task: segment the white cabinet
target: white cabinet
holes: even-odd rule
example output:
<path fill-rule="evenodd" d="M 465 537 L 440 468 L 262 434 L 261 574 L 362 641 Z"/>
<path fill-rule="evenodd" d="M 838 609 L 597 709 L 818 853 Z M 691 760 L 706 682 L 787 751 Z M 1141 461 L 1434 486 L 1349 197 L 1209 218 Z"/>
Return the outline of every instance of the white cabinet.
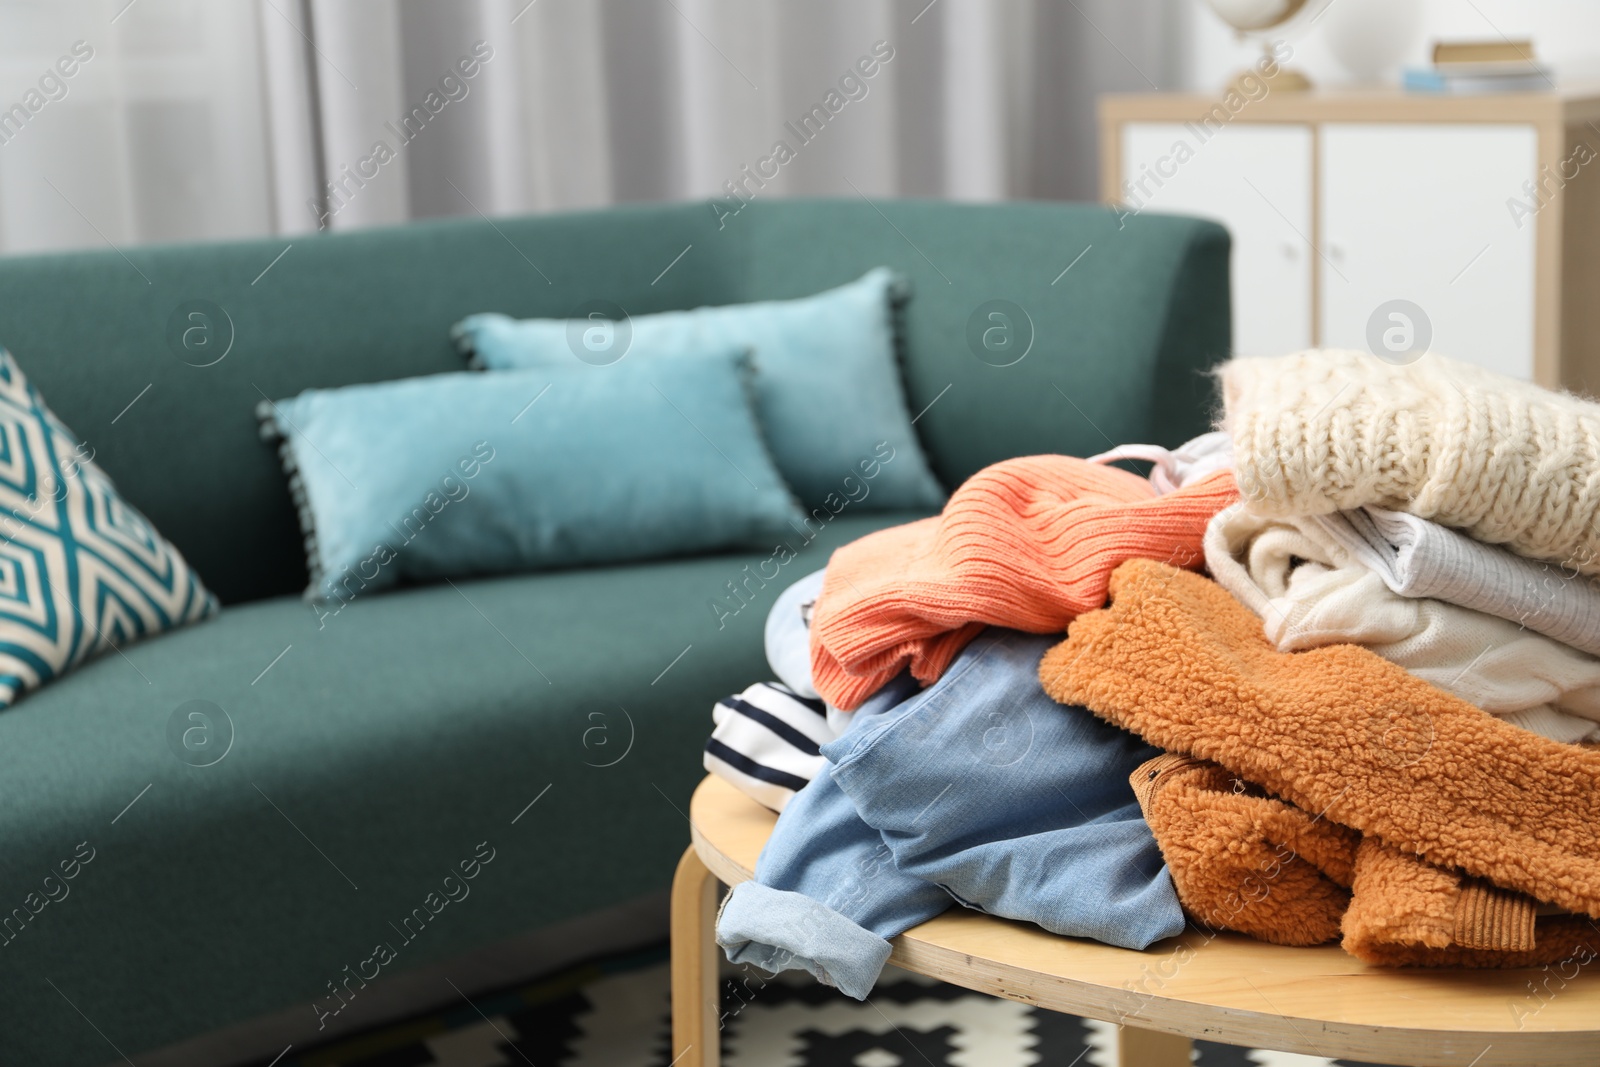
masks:
<path fill-rule="evenodd" d="M 1242 354 L 1280 354 L 1313 344 L 1311 248 L 1308 239 L 1313 227 L 1311 127 L 1297 124 L 1262 124 L 1225 128 L 1200 141 L 1201 132 L 1179 123 L 1130 123 L 1122 127 L 1121 149 L 1124 172 L 1149 195 L 1139 195 L 1139 210 L 1210 217 L 1226 225 L 1233 237 L 1232 281 L 1235 350 Z"/>
<path fill-rule="evenodd" d="M 1214 218 L 1233 234 L 1232 304 L 1235 353 L 1245 355 L 1282 354 L 1313 345 L 1364 349 L 1395 324 L 1389 303 L 1407 301 L 1426 318 L 1431 350 L 1515 376 L 1600 394 L 1600 188 L 1600 94 L 1579 92 L 1440 97 L 1372 90 L 1343 92 L 1275 92 L 1232 108 L 1202 94 L 1112 94 L 1100 100 L 1102 197 L 1125 212 L 1182 213 Z"/>
<path fill-rule="evenodd" d="M 1320 128 L 1320 221 L 1327 261 L 1319 279 L 1323 345 L 1364 349 L 1373 312 L 1390 300 L 1408 300 L 1422 310 L 1432 328 L 1430 349 L 1522 379 L 1534 376 L 1534 226 L 1517 226 L 1505 204 L 1537 173 L 1536 136 L 1531 124 L 1327 123 Z"/>

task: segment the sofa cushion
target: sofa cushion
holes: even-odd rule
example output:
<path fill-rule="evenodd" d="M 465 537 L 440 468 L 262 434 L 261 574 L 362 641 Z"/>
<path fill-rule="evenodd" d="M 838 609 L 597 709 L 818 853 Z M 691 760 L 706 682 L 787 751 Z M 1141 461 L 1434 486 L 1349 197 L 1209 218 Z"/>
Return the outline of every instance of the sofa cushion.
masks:
<path fill-rule="evenodd" d="M 115 1054 L 42 976 L 47 976 L 109 1039 L 131 1055 L 218 1026 L 296 1004 L 334 1006 L 327 983 L 343 983 L 387 942 L 396 952 L 387 974 L 664 887 L 688 836 L 685 818 L 715 700 L 769 674 L 761 649 L 765 614 L 782 587 L 821 566 L 841 542 L 912 516 L 842 512 L 783 564 L 773 552 L 698 557 L 648 565 L 583 569 L 408 589 L 355 599 L 334 614 L 286 597 L 231 608 L 214 621 L 100 659 L 0 716 L 0 888 L 3 919 L 84 843 L 94 852 L 58 900 L 0 930 L 7 943 L 0 995 L 8 1005 L 0 1062 L 99 1062 Z M 443 880 L 490 849 L 494 852 L 456 901 Z"/>
<path fill-rule="evenodd" d="M 748 347 L 754 355 L 756 408 L 777 465 L 801 501 L 812 507 L 841 492 L 840 483 L 883 446 L 899 453 L 899 461 L 879 479 L 866 511 L 937 507 L 945 496 L 928 468 L 908 412 L 897 361 L 900 309 L 907 297 L 905 280 L 881 266 L 845 285 L 796 299 L 742 303 L 632 316 L 602 332 L 607 344 L 598 352 L 584 352 L 582 339 L 596 330 L 587 319 L 517 319 L 495 312 L 472 315 L 453 326 L 452 334 L 473 363 L 494 371 L 571 365 L 584 362 L 658 358 L 659 351 L 706 352 L 729 346 Z"/>
<path fill-rule="evenodd" d="M 122 495 L 93 460 L 94 451 L 56 418 L 8 351 L 0 347 L 0 710 L 26 692 L 48 683 L 92 657 L 216 614 L 217 602 L 177 550 Z"/>
<path fill-rule="evenodd" d="M 311 578 L 307 599 L 346 599 L 391 587 L 404 578 L 436 580 L 658 558 L 707 551 L 756 548 L 783 537 L 804 518 L 768 452 L 752 406 L 752 373 L 748 351 L 729 347 L 600 367 L 572 364 L 487 375 L 463 372 L 303 392 L 292 399 L 260 403 L 263 435 L 277 440 L 301 514 Z"/>
<path fill-rule="evenodd" d="M 252 408 L 260 399 L 349 384 L 460 370 L 448 325 L 491 306 L 518 318 L 567 316 L 599 299 L 641 314 L 706 305 L 804 297 L 886 264 L 910 279 L 915 294 L 905 308 L 902 362 L 909 409 L 933 472 L 949 488 L 997 459 L 1048 452 L 1089 455 L 1130 440 L 1175 445 L 1205 430 L 1212 385 L 1203 370 L 1228 355 L 1228 235 L 1217 223 L 1145 213 L 1125 219 L 1103 205 L 1032 202 L 966 204 L 843 200 L 758 200 L 722 219 L 704 203 L 630 205 L 598 211 L 495 220 L 445 219 L 310 237 L 193 245 L 0 258 L 0 333 L 65 422 L 98 447 L 107 472 L 229 604 L 291 592 L 307 584 L 295 513 L 276 460 L 257 440 Z M 977 346 L 996 300 L 1024 311 L 1013 323 L 1033 336 L 1026 357 L 1012 364 Z"/>
<path fill-rule="evenodd" d="M 906 305 L 902 336 L 908 404 L 934 474 L 951 490 L 981 468 L 1006 458 L 1047 453 L 1088 456 L 1125 442 L 1152 442 L 1173 447 L 1207 430 L 1214 393 L 1208 369 L 1228 356 L 1230 343 L 1229 236 L 1215 221 L 1145 213 L 1133 216 L 1104 205 L 1033 201 L 977 205 L 914 199 L 871 203 L 852 198 L 839 201 L 755 201 L 726 223 L 747 245 L 739 299 L 772 299 L 806 294 L 867 262 L 885 263 L 911 279 L 913 295 Z"/>

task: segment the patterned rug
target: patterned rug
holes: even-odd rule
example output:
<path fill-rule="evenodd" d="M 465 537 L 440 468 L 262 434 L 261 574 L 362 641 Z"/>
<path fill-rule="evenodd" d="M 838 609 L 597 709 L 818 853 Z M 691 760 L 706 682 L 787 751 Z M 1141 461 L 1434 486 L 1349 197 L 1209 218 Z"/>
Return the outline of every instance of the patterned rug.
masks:
<path fill-rule="evenodd" d="M 722 986 L 722 1050 L 725 1067 L 1081 1067 L 1114 1067 L 1114 1025 L 1044 1011 L 888 968 L 868 1002 L 858 1003 L 799 974 L 765 978 L 754 972 L 726 971 Z M 669 1067 L 669 975 L 665 946 L 639 953 L 593 961 L 552 976 L 500 990 L 317 1048 L 288 1050 L 276 1061 L 260 1061 L 261 1067 L 443 1067 Z M 1195 1061 L 1201 1067 L 1327 1067 L 1344 1061 L 1248 1049 L 1197 1041 Z"/>

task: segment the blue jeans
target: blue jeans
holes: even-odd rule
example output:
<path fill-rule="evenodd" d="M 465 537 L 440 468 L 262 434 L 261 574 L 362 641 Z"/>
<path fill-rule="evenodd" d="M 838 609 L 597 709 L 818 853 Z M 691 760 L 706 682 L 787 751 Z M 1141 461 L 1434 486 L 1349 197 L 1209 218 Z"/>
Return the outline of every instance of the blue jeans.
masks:
<path fill-rule="evenodd" d="M 802 613 L 802 606 L 815 601 L 822 587 L 825 570 L 817 570 L 799 579 L 786 588 L 775 600 L 764 627 L 764 645 L 769 665 L 782 683 L 803 698 L 815 699 L 819 696 L 812 683 L 810 657 L 808 616 Z"/>
<path fill-rule="evenodd" d="M 921 692 L 903 675 L 859 710 L 846 733 L 821 749 L 833 766 L 798 793 L 782 814 L 758 861 L 754 879 L 733 889 L 718 919 L 718 940 L 732 959 L 774 971 L 801 967 L 859 1000 L 867 995 L 889 956 L 888 939 L 958 903 L 1002 917 L 1032 921 L 1050 931 L 1137 949 L 1182 931 L 1184 920 L 1172 884 L 1128 782 L 1128 775 L 1158 751 L 1078 707 L 1060 705 L 1044 694 L 1037 677 L 1038 660 L 1058 639 L 991 628 L 967 647 L 936 684 Z"/>

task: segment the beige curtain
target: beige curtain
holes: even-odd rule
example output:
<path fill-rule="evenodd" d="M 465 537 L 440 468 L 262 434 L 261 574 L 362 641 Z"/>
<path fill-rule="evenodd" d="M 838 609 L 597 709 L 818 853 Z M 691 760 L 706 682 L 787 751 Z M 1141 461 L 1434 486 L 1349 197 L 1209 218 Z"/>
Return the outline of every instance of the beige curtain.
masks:
<path fill-rule="evenodd" d="M 731 182 L 759 198 L 797 195 L 1092 198 L 1097 194 L 1093 98 L 1103 90 L 1169 88 L 1181 84 L 1187 0 L 132 0 L 62 0 L 48 4 L 0 4 L 0 110 L 20 100 L 78 40 L 94 50 L 60 97 L 30 111 L 13 139 L 0 111 L 0 252 L 350 228 L 424 217 L 562 210 L 626 201 L 721 198 Z M 793 154 L 774 158 L 779 141 Z"/>

